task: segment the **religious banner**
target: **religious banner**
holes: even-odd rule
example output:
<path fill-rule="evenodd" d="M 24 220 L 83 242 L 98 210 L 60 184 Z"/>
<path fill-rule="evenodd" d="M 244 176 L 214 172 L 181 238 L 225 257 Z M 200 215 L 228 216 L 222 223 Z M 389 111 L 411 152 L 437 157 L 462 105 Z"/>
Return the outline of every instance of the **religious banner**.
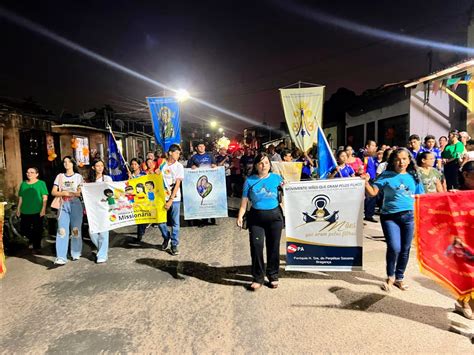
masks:
<path fill-rule="evenodd" d="M 185 220 L 228 217 L 227 206 L 227 199 L 225 173 L 225 167 L 218 167 L 216 168 L 185 169 L 183 184 L 183 191 L 184 213 Z"/>
<path fill-rule="evenodd" d="M 171 144 L 181 144 L 180 119 L 180 112 L 179 103 L 175 97 L 146 97 L 152 121 L 155 138 L 157 143 L 162 147 L 164 152 L 167 152 Z"/>
<path fill-rule="evenodd" d="M 362 270 L 362 254 L 363 231 L 362 214 L 363 210 L 365 182 L 359 178 L 342 178 L 331 180 L 319 180 L 292 182 L 284 185 L 284 203 L 285 211 L 287 259 L 286 270 L 343 271 Z"/>
<path fill-rule="evenodd" d="M 303 164 L 302 162 L 281 162 L 271 161 L 272 168 L 272 172 L 282 176 L 284 180 L 289 182 L 300 181 Z"/>
<path fill-rule="evenodd" d="M 3 242 L 3 236 L 4 216 L 4 207 L 6 203 L 4 202 L 0 202 L 0 279 L 4 277 L 6 273 L 5 256 Z"/>
<path fill-rule="evenodd" d="M 288 127 L 290 136 L 297 147 L 301 150 L 305 152 L 312 148 L 313 143 L 317 142 L 317 127 L 322 125 L 322 111 L 324 100 L 324 85 L 317 87 L 284 89 L 280 89 L 281 96 L 285 117 Z"/>
<path fill-rule="evenodd" d="M 418 248 L 417 257 L 421 270 L 450 290 L 458 298 L 471 299 L 474 295 L 474 191 L 460 191 L 456 192 L 416 195 L 415 210 L 415 236 Z"/>
<path fill-rule="evenodd" d="M 75 140 L 75 142 L 71 145 L 73 145 L 74 153 L 74 157 L 79 167 L 80 166 L 81 167 L 85 165 L 89 165 L 90 163 L 89 152 L 89 141 L 87 137 L 74 136 L 73 140 Z"/>
<path fill-rule="evenodd" d="M 114 182 L 105 182 L 87 183 L 83 185 L 82 192 L 86 209 L 90 231 L 92 233 L 98 233 L 126 226 L 138 224 L 161 223 L 166 222 L 167 218 L 167 214 L 164 207 L 165 201 L 163 178 L 161 174 L 150 174 L 126 181 Z"/>

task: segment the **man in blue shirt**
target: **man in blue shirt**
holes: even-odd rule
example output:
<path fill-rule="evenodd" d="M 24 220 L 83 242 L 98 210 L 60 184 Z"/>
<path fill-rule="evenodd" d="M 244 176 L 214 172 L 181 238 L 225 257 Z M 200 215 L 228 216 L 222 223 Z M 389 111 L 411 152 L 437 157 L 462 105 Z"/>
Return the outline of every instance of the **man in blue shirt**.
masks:
<path fill-rule="evenodd" d="M 409 146 L 410 146 L 409 150 L 411 153 L 414 159 L 416 160 L 418 154 L 422 152 L 423 152 L 423 148 L 421 146 L 421 142 L 420 137 L 416 134 L 412 134 L 409 138 Z"/>
<path fill-rule="evenodd" d="M 200 167 L 205 168 L 209 167 L 214 168 L 216 167 L 216 163 L 214 158 L 212 154 L 206 152 L 206 147 L 203 141 L 199 141 L 195 147 L 196 153 L 188 160 L 186 168 L 190 168 L 195 169 Z"/>
<path fill-rule="evenodd" d="M 436 147 L 436 138 L 432 135 L 427 135 L 424 139 L 424 147 L 422 147 L 422 151 L 425 151 L 433 153 L 435 157 L 435 162 L 434 167 L 435 167 L 439 170 L 443 169 L 442 168 L 442 164 L 441 151 L 440 149 Z"/>
<path fill-rule="evenodd" d="M 364 169 L 366 173 L 370 176 L 370 181 L 375 180 L 376 176 L 376 165 L 374 156 L 375 156 L 377 149 L 377 145 L 375 141 L 371 140 L 367 140 L 365 148 L 363 152 L 363 156 L 360 157 L 364 164 Z M 371 197 L 366 195 L 364 202 L 364 220 L 376 223 L 379 222 L 374 218 L 376 203 L 376 197 Z"/>

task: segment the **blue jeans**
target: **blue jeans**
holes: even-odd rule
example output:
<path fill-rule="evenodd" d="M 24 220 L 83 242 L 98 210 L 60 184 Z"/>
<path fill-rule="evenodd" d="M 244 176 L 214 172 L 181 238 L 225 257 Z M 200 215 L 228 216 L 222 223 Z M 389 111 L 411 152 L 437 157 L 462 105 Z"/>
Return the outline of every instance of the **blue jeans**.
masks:
<path fill-rule="evenodd" d="M 83 207 L 79 198 L 75 198 L 72 200 L 63 202 L 59 211 L 58 224 L 58 228 L 56 238 L 56 254 L 57 258 L 67 262 L 67 255 L 69 243 L 69 239 L 71 236 L 71 255 L 75 260 L 81 256 L 82 248 L 82 237 L 81 232 L 83 216 Z"/>
<path fill-rule="evenodd" d="M 109 230 L 105 232 L 95 233 L 90 233 L 90 236 L 91 240 L 98 250 L 97 255 L 97 260 L 101 260 L 106 261 L 108 258 L 109 235 Z"/>
<path fill-rule="evenodd" d="M 387 246 L 386 261 L 386 268 L 387 276 L 391 277 L 395 276 L 396 280 L 403 280 L 406 267 L 408 263 L 410 250 L 413 237 L 414 227 L 414 216 L 413 211 L 405 211 L 397 213 L 381 215 L 381 223 L 384 235 L 386 239 Z"/>
<path fill-rule="evenodd" d="M 180 217 L 180 201 L 174 201 L 168 211 L 168 221 L 171 221 L 172 229 L 171 234 L 168 228 L 167 223 L 160 223 L 159 228 L 161 232 L 163 237 L 167 242 L 171 237 L 171 246 L 179 246 L 179 239 Z"/>

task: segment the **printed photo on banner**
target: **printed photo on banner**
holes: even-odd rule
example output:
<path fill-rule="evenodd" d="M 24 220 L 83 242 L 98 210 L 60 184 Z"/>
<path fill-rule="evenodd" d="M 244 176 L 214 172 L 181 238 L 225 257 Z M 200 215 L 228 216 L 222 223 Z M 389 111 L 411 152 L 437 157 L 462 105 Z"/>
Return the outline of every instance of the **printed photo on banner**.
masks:
<path fill-rule="evenodd" d="M 362 217 L 364 197 L 364 181 L 357 178 L 346 178 L 334 180 L 319 180 L 285 183 L 284 190 L 284 199 L 287 247 L 287 270 L 323 270 L 342 271 L 359 270 L 362 266 L 362 254 L 363 228 Z"/>
<path fill-rule="evenodd" d="M 166 222 L 167 215 L 164 207 L 165 201 L 163 180 L 162 175 L 147 175 L 127 181 L 113 182 L 100 182 L 85 184 L 83 185 L 82 192 L 88 217 L 88 221 L 91 233 L 97 233 L 135 224 L 156 223 Z"/>
<path fill-rule="evenodd" d="M 227 217 L 227 199 L 225 173 L 225 167 L 219 167 L 217 168 L 185 169 L 183 184 L 184 215 L 186 220 L 196 219 L 213 218 Z"/>
<path fill-rule="evenodd" d="M 180 110 L 179 103 L 175 97 L 148 97 L 147 100 L 152 121 L 154 133 L 156 141 L 163 149 L 166 153 L 172 144 L 180 144 L 181 140 L 180 123 Z"/>
<path fill-rule="evenodd" d="M 285 181 L 291 182 L 300 181 L 303 164 L 302 162 L 280 162 L 272 161 L 272 172 L 281 176 L 282 176 Z"/>

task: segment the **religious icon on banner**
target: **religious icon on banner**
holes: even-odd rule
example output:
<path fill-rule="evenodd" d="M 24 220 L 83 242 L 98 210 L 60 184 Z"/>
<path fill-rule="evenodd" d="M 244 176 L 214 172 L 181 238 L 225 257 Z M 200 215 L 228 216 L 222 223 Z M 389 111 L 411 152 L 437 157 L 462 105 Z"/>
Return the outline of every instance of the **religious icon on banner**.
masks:
<path fill-rule="evenodd" d="M 74 156 L 78 166 L 82 167 L 82 166 L 91 164 L 90 163 L 89 153 L 89 142 L 87 137 L 75 136 L 74 136 L 73 140 L 75 141 L 72 146 L 74 150 Z"/>

